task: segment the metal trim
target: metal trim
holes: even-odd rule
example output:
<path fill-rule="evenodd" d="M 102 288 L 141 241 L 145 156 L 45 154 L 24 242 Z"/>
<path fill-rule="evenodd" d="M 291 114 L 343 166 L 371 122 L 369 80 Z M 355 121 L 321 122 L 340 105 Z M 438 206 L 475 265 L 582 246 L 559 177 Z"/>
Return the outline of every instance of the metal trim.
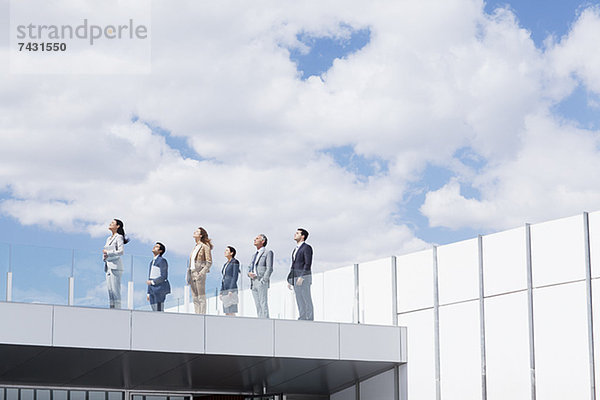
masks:
<path fill-rule="evenodd" d="M 435 368 L 436 400 L 441 400 L 441 371 L 440 348 L 439 314 L 439 297 L 438 274 L 438 267 L 437 246 L 433 245 L 433 263 L 434 293 L 434 342 L 435 364 Z"/>
<path fill-rule="evenodd" d="M 486 345 L 485 324 L 484 279 L 483 247 L 483 239 L 482 235 L 478 235 L 478 252 L 479 274 L 479 292 L 480 314 L 480 340 L 481 362 L 481 380 L 482 399 L 487 400 L 487 381 L 486 358 Z"/>
<path fill-rule="evenodd" d="M 535 347 L 534 324 L 533 286 L 532 271 L 531 237 L 531 233 L 530 224 L 526 223 L 525 228 L 526 254 L 527 282 L 528 306 L 529 343 L 530 353 L 530 373 L 531 395 L 531 400 L 536 400 L 535 358 Z"/>
<path fill-rule="evenodd" d="M 596 400 L 595 368 L 594 341 L 593 305 L 593 298 L 591 278 L 591 254 L 590 241 L 589 218 L 589 214 L 585 211 L 583 215 L 585 264 L 585 271 L 586 275 L 585 279 L 586 285 L 587 314 L 588 328 L 589 367 L 590 379 L 591 400 Z"/>

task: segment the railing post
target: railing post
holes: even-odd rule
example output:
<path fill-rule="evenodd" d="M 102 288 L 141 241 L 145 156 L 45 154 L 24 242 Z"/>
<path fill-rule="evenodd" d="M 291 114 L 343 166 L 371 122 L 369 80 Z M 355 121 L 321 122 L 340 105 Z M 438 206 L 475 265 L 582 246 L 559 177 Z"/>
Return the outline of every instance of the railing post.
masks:
<path fill-rule="evenodd" d="M 7 280 L 6 287 L 6 299 L 7 303 L 12 301 L 12 247 L 9 243 L 8 264 Z"/>
<path fill-rule="evenodd" d="M 397 300 L 398 302 L 397 283 L 397 260 L 396 256 L 391 256 L 392 288 L 392 322 L 394 326 L 398 326 L 398 307 Z"/>
<path fill-rule="evenodd" d="M 68 280 L 68 305 L 70 306 L 74 305 L 74 259 L 75 251 L 76 250 L 72 249 L 72 258 L 71 273 Z"/>
<path fill-rule="evenodd" d="M 354 264 L 354 308 L 353 323 L 361 323 L 360 314 L 360 308 L 359 287 L 360 289 L 359 282 L 359 264 Z"/>
<path fill-rule="evenodd" d="M 132 310 L 134 307 L 133 294 L 134 296 L 134 285 L 133 281 L 129 281 L 128 284 L 127 301 L 128 309 Z"/>
<path fill-rule="evenodd" d="M 185 285 L 184 288 L 184 311 L 185 313 L 189 313 L 190 311 L 189 307 L 190 305 L 190 300 L 189 302 L 190 294 L 190 287 L 189 285 Z"/>
<path fill-rule="evenodd" d="M 133 271 L 134 265 L 134 259 L 132 254 L 131 257 L 131 271 L 130 280 L 128 281 L 127 300 L 127 305 L 128 309 L 133 310 L 134 306 L 134 298 L 133 300 L 134 292 L 134 285 L 133 281 L 134 269 Z"/>
<path fill-rule="evenodd" d="M 71 275 L 68 279 L 68 305 L 70 306 L 74 305 L 74 277 L 72 276 Z"/>
<path fill-rule="evenodd" d="M 7 302 L 11 302 L 12 300 L 12 272 L 10 271 L 8 272 L 7 273 L 6 293 L 6 300 Z"/>

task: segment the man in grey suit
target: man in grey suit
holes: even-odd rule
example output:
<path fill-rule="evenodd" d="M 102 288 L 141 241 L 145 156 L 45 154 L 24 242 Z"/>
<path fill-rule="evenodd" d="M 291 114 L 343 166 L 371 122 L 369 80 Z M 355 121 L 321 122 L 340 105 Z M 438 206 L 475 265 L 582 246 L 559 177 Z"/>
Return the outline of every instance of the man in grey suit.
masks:
<path fill-rule="evenodd" d="M 258 318 L 269 318 L 268 299 L 268 290 L 270 283 L 270 277 L 273 271 L 273 251 L 265 249 L 268 241 L 267 237 L 263 234 L 258 234 L 254 240 L 254 245 L 257 250 L 252 259 L 248 272 L 251 284 L 251 289 L 254 299 L 257 311 Z"/>

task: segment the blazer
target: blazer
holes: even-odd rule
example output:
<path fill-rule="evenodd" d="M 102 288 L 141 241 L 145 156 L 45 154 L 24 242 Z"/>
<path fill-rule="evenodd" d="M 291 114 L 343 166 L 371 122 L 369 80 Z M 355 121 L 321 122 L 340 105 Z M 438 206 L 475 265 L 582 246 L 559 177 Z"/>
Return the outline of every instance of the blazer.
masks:
<path fill-rule="evenodd" d="M 153 281 L 155 285 L 148 285 L 147 293 L 150 294 L 154 294 L 154 295 L 158 302 L 163 302 L 167 294 L 171 293 L 171 289 L 170 284 L 168 280 L 168 264 L 166 259 L 159 255 L 156 259 L 150 262 L 149 266 L 148 279 Z M 160 269 L 160 276 L 157 278 L 151 279 L 150 276 L 152 269 L 153 261 L 154 261 L 154 265 Z"/>
<path fill-rule="evenodd" d="M 112 235 L 107 238 L 104 248 L 107 251 L 105 260 L 105 270 L 123 270 L 123 264 L 121 258 L 124 252 L 124 240 L 123 236 L 117 233 L 113 237 Z"/>
<path fill-rule="evenodd" d="M 252 284 L 254 280 L 257 280 L 269 287 L 270 283 L 270 277 L 273 271 L 273 262 L 274 254 L 272 250 L 265 249 L 258 258 L 258 259 L 254 261 L 255 267 L 256 278 L 250 281 Z M 248 272 L 252 271 L 252 265 L 249 265 Z"/>
<path fill-rule="evenodd" d="M 238 289 L 237 283 L 239 275 L 240 269 L 240 264 L 238 260 L 233 257 L 230 262 L 226 262 L 223 267 L 222 272 L 222 278 L 221 291 L 234 291 Z"/>
<path fill-rule="evenodd" d="M 303 242 L 298 249 L 296 253 L 295 257 L 296 258 L 292 257 L 292 265 L 289 273 L 287 279 L 288 283 L 293 285 L 296 278 L 303 277 L 311 275 L 311 269 L 312 263 L 313 251 L 311 246 L 304 242 Z M 293 251 L 292 254 L 293 257 Z"/>
<path fill-rule="evenodd" d="M 210 245 L 200 242 L 201 246 L 194 260 L 194 264 L 195 270 L 200 272 L 201 274 L 205 274 L 209 273 L 212 262 L 212 258 Z M 192 279 L 191 278 L 190 262 L 191 254 L 188 258 L 188 262 L 187 275 L 186 279 L 188 284 L 191 284 Z"/>

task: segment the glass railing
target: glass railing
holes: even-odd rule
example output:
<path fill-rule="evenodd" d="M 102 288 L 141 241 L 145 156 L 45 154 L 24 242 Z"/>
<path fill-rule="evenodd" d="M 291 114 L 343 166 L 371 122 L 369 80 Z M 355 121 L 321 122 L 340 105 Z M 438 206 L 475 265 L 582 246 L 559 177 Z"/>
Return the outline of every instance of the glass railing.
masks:
<path fill-rule="evenodd" d="M 101 308 L 108 308 L 108 298 L 103 260 L 98 252 L 82 250 L 0 243 L 0 301 L 6 301 Z M 354 323 L 358 322 L 391 323 L 391 316 L 367 318 L 371 312 L 383 312 L 375 304 L 380 298 L 391 299 L 391 293 L 377 289 L 361 291 L 361 295 L 366 301 L 362 304 L 357 301 L 356 275 L 359 271 L 354 265 L 336 269 L 313 273 L 312 295 L 315 320 L 322 321 Z M 124 269 L 121 282 L 121 305 L 122 309 L 151 310 L 147 297 L 147 279 L 152 256 L 125 254 L 122 258 Z M 195 313 L 190 287 L 186 285 L 187 256 L 168 255 L 171 292 L 166 298 L 164 308 L 166 312 L 185 313 Z M 289 265 L 284 260 L 274 265 L 278 278 L 271 281 L 268 296 L 270 318 L 281 319 L 298 319 L 298 312 L 294 291 L 289 289 L 286 281 L 281 278 L 286 276 Z M 242 264 L 238 282 L 238 297 L 237 316 L 256 317 L 256 309 L 249 279 L 246 274 L 248 266 Z M 206 281 L 207 315 L 224 315 L 223 304 L 219 296 L 221 281 L 221 268 L 212 268 Z M 360 273 L 365 282 L 377 282 L 384 270 L 388 276 L 391 263 L 389 258 L 377 262 L 377 267 L 365 264 Z"/>

